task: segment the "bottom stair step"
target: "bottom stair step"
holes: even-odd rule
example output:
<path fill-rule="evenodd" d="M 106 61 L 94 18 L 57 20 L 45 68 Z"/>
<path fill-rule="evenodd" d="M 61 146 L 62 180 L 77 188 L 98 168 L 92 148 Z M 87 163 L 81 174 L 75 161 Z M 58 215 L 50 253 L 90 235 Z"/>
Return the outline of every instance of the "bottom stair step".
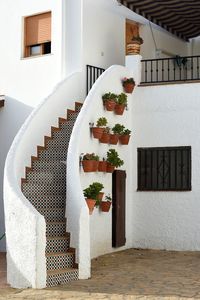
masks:
<path fill-rule="evenodd" d="M 62 285 L 66 284 L 66 283 L 71 281 L 78 280 L 78 269 L 72 268 L 68 268 L 66 269 L 62 269 L 51 271 L 47 271 L 47 284 L 46 282 L 47 287 L 50 287 L 58 285 Z"/>

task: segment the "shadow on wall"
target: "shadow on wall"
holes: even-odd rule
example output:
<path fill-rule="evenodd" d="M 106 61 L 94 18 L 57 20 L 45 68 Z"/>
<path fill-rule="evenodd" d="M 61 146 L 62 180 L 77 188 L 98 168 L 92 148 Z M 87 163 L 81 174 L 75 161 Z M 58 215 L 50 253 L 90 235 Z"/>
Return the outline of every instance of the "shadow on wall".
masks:
<path fill-rule="evenodd" d="M 33 108 L 22 103 L 6 95 L 5 102 L 5 106 L 0 109 L 0 237 L 5 231 L 4 218 L 3 195 L 3 182 L 4 166 L 7 154 L 14 138 L 21 126 L 25 120 L 31 112 Z M 6 248 L 5 237 L 0 243 L 0 252 L 4 252 Z"/>

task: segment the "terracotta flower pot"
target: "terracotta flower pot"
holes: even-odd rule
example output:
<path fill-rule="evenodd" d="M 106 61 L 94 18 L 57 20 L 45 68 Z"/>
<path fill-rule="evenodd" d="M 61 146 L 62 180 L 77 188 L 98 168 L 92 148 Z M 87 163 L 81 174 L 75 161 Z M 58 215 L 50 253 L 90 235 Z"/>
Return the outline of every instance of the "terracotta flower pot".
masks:
<path fill-rule="evenodd" d="M 103 198 L 104 194 L 103 192 L 102 192 L 100 192 L 97 197 L 100 202 Z"/>
<path fill-rule="evenodd" d="M 116 167 L 107 162 L 107 172 L 109 173 L 113 173 L 113 172 L 115 168 Z"/>
<path fill-rule="evenodd" d="M 115 107 L 114 112 L 115 110 L 115 114 L 119 115 L 123 115 L 124 109 L 125 109 L 125 105 L 121 104 L 116 104 Z"/>
<path fill-rule="evenodd" d="M 123 145 L 128 145 L 130 137 L 130 135 L 121 135 L 119 138 L 120 143 Z"/>
<path fill-rule="evenodd" d="M 111 202 L 109 201 L 102 201 L 100 205 L 102 213 L 103 212 L 108 212 L 109 211 L 111 206 Z"/>
<path fill-rule="evenodd" d="M 112 144 L 116 145 L 117 144 L 119 139 L 119 135 L 115 134 L 110 134 L 110 144 Z"/>
<path fill-rule="evenodd" d="M 93 163 L 93 172 L 97 172 L 98 170 L 99 161 L 94 160 Z"/>
<path fill-rule="evenodd" d="M 115 107 L 116 103 L 115 100 L 109 99 L 110 100 L 105 100 L 104 105 L 107 111 L 113 111 Z"/>
<path fill-rule="evenodd" d="M 83 160 L 82 163 L 83 168 L 84 172 L 96 172 L 98 170 L 98 166 L 99 162 L 95 160 Z"/>
<path fill-rule="evenodd" d="M 110 139 L 110 135 L 111 134 L 107 133 L 104 132 L 99 140 L 101 143 L 109 143 Z"/>
<path fill-rule="evenodd" d="M 104 129 L 105 128 L 97 127 L 92 127 L 92 129 L 93 137 L 97 139 L 100 139 L 103 133 Z"/>
<path fill-rule="evenodd" d="M 96 202 L 96 200 L 87 198 L 86 201 L 87 204 L 89 209 L 89 214 L 91 215 L 94 209 Z"/>
<path fill-rule="evenodd" d="M 136 84 L 130 83 L 124 83 L 124 87 L 123 85 L 124 89 L 124 91 L 127 93 L 132 93 L 134 89 L 135 85 Z"/>
<path fill-rule="evenodd" d="M 128 44 L 127 47 L 127 55 L 136 55 L 140 53 L 141 44 L 136 42 L 132 42 Z"/>
<path fill-rule="evenodd" d="M 99 161 L 98 170 L 100 172 L 106 172 L 107 170 L 107 162 L 105 161 Z"/>

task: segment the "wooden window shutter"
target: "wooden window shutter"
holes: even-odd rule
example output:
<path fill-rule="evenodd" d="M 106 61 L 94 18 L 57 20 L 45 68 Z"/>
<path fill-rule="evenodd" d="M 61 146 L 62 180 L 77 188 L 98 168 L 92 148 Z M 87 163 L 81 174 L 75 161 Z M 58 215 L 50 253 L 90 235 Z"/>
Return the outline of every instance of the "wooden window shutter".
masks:
<path fill-rule="evenodd" d="M 25 18 L 25 45 L 28 46 L 39 44 L 40 44 L 51 41 L 51 12 L 41 14 L 37 15 L 28 17 Z"/>

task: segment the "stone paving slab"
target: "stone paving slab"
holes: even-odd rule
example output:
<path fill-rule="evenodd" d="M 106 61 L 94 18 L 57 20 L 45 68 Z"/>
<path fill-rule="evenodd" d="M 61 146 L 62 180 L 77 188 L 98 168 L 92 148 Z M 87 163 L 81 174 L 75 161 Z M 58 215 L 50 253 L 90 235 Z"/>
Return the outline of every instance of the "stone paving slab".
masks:
<path fill-rule="evenodd" d="M 34 289 L 19 290 L 8 288 L 4 288 L 0 289 L 0 299 L 18 299 L 35 300 L 76 299 L 130 299 L 174 300 L 181 299 L 200 299 L 200 252 L 186 252 L 164 251 L 134 249 L 130 249 L 125 251 L 117 252 L 102 256 L 92 261 L 92 278 L 88 280 L 81 280 L 72 282 L 66 285 L 42 290 L 32 290 Z"/>

